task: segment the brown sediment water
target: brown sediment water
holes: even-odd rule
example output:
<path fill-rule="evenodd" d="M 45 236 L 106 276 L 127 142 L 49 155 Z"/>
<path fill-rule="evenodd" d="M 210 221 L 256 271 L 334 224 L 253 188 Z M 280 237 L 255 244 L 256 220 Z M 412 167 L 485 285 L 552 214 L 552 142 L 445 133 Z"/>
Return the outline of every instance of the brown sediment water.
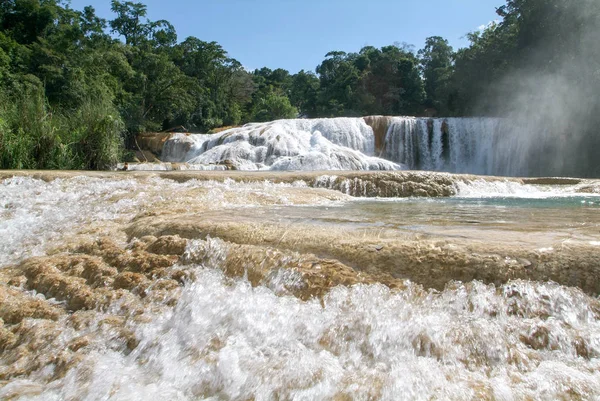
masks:
<path fill-rule="evenodd" d="M 248 399 L 268 398 L 352 399 L 480 399 L 595 398 L 600 396 L 600 285 L 600 200 L 597 180 L 536 180 L 411 172 L 317 172 L 313 173 L 173 172 L 91 173 L 73 172 L 0 172 L 0 230 L 5 239 L 0 245 L 0 399 Z"/>

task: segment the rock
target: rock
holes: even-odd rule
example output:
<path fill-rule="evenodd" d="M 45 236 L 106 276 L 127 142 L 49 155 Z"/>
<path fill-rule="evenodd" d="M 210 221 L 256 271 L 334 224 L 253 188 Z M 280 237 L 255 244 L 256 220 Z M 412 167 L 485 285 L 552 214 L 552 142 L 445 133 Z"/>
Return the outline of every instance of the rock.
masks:
<path fill-rule="evenodd" d="M 139 150 L 135 152 L 135 156 L 138 161 L 138 162 L 149 163 L 160 163 L 161 161 L 155 154 L 150 151 L 146 150 L 139 151 Z"/>
<path fill-rule="evenodd" d="M 525 268 L 531 268 L 533 267 L 533 263 L 529 260 L 524 258 L 517 258 L 517 261 Z"/>
<path fill-rule="evenodd" d="M 148 252 L 160 255 L 182 255 L 185 251 L 187 244 L 187 240 L 183 239 L 178 236 L 162 236 L 150 244 L 147 249 Z"/>
<path fill-rule="evenodd" d="M 21 275 L 19 276 L 13 277 L 8 281 L 8 285 L 19 288 L 25 287 L 24 286 L 27 281 L 27 279 L 25 276 Z"/>
<path fill-rule="evenodd" d="M 217 164 L 217 165 L 221 165 L 226 167 L 227 170 L 231 170 L 233 171 L 238 170 L 237 164 L 234 161 L 230 160 L 225 160 L 218 163 Z"/>
<path fill-rule="evenodd" d="M 128 272 L 123 272 L 118 275 L 115 279 L 113 285 L 114 289 L 125 289 L 130 291 L 141 286 L 143 283 L 146 288 L 149 284 L 149 280 L 143 275 L 138 273 Z"/>
<path fill-rule="evenodd" d="M 61 315 L 62 311 L 58 308 L 52 306 L 46 301 L 32 296 L 19 290 L 2 285 L 0 285 L 0 318 L 6 324 L 18 324 L 24 319 L 29 318 L 55 320 Z"/>
<path fill-rule="evenodd" d="M 381 156 L 385 151 L 385 140 L 386 136 L 392 117 L 382 116 L 368 116 L 363 118 L 366 124 L 370 126 L 373 130 L 375 138 L 375 155 Z"/>
<path fill-rule="evenodd" d="M 540 350 L 547 349 L 550 343 L 550 332 L 545 326 L 541 326 L 536 328 L 528 335 L 521 335 L 520 340 L 525 344 L 535 350 Z"/>
<path fill-rule="evenodd" d="M 55 298 L 60 301 L 65 301 L 68 309 L 74 311 L 82 309 L 94 309 L 98 304 L 98 298 L 87 284 L 85 279 L 80 277 L 75 277 L 64 274 L 57 268 L 57 264 L 53 258 L 34 258 L 21 265 L 27 279 L 27 287 L 35 290 L 48 298 Z"/>
<path fill-rule="evenodd" d="M 174 134 L 168 133 L 142 133 L 137 135 L 136 140 L 137 144 L 142 151 L 149 151 L 156 155 L 160 155 L 163 149 L 165 142 Z"/>

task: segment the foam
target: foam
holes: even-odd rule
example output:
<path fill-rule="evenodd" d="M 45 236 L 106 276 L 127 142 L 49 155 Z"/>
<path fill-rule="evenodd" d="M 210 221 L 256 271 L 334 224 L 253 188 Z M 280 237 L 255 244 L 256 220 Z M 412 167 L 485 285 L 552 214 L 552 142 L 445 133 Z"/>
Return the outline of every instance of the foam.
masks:
<path fill-rule="evenodd" d="M 469 181 L 458 180 L 455 184 L 457 188 L 457 196 L 467 198 L 493 198 L 497 197 L 510 198 L 535 199 L 540 199 L 572 197 L 576 196 L 581 197 L 590 197 L 594 199 L 598 198 L 600 194 L 588 192 L 581 192 L 582 184 L 576 185 L 535 185 L 525 184 L 512 180 L 491 180 L 478 179 Z"/>
<path fill-rule="evenodd" d="M 250 124 L 211 135 L 174 135 L 165 145 L 162 156 L 165 161 L 182 162 L 207 165 L 227 162 L 240 170 L 399 170 L 404 168 L 402 165 L 374 157 L 374 135 L 372 130 L 362 119 L 352 118 L 306 120 L 302 119 Z M 181 146 L 182 141 L 188 146 Z"/>
<path fill-rule="evenodd" d="M 462 400 L 479 398 L 514 399 L 560 398 L 568 390 L 582 399 L 600 396 L 600 364 L 596 357 L 589 359 L 579 356 L 577 342 L 586 344 L 588 355 L 600 355 L 599 323 L 589 308 L 594 301 L 577 290 L 558 286 L 516 281 L 499 288 L 478 283 L 450 285 L 443 293 L 424 292 L 412 284 L 405 290 L 395 293 L 380 285 L 358 285 L 351 288 L 337 287 L 321 303 L 317 300 L 304 302 L 292 297 L 278 296 L 266 287 L 252 288 L 245 279 L 231 281 L 209 265 L 220 262 L 218 241 L 207 245 L 215 254 L 205 266 L 198 266 L 196 282 L 186 287 L 176 309 L 159 316 L 148 315 L 150 322 L 133 327 L 141 344 L 129 355 L 107 349 L 90 354 L 80 365 L 46 388 L 41 395 L 19 398 L 33 400 L 81 399 L 85 400 L 168 399 L 188 400 L 199 399 L 333 399 L 337 397 L 390 400 L 403 399 L 427 400 L 432 399 Z M 12 391 L 35 385 L 35 380 L 12 384 Z"/>

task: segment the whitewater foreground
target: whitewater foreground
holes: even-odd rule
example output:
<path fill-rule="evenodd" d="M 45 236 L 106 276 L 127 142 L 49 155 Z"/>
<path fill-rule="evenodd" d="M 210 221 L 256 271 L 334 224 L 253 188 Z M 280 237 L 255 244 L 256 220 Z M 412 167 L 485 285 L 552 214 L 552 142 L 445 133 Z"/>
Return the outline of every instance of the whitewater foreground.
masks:
<path fill-rule="evenodd" d="M 215 171 L 100 173 L 54 172 L 0 172 L 0 395 L 0 399 L 29 400 L 287 400 L 451 399 L 458 400 L 600 399 L 600 182 L 575 179 L 515 179 L 402 171 L 388 172 L 334 172 L 256 173 Z"/>

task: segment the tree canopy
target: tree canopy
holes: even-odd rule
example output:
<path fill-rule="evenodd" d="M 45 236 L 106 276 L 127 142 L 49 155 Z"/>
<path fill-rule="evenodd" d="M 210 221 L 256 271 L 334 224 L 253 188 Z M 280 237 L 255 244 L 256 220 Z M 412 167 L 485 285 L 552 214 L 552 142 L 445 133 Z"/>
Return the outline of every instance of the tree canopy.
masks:
<path fill-rule="evenodd" d="M 328 53 L 314 71 L 303 71 L 293 74 L 283 69 L 264 68 L 248 71 L 219 44 L 193 37 L 178 38 L 175 27 L 166 20 L 153 21 L 148 18 L 146 5 L 138 2 L 111 0 L 113 17 L 110 21 L 98 17 L 92 7 L 76 10 L 63 0 L 4 0 L 0 5 L 0 167 L 104 168 L 114 163 L 139 132 L 168 130 L 176 127 L 193 132 L 205 132 L 216 127 L 282 118 L 374 115 L 424 115 L 432 113 L 442 116 L 501 115 L 547 103 L 548 98 L 564 98 L 574 105 L 561 113 L 567 121 L 585 121 L 580 130 L 591 132 L 599 124 L 600 47 L 596 43 L 600 29 L 600 4 L 595 0 L 579 0 L 576 5 L 560 0 L 510 0 L 496 10 L 500 19 L 479 32 L 469 33 L 470 46 L 455 51 L 443 37 L 428 37 L 419 52 L 407 45 L 395 44 L 378 48 L 367 45 L 354 54 L 335 50 Z M 589 133 L 587 142 L 598 141 L 598 135 Z M 538 90 L 539 86 L 555 88 L 551 92 Z"/>

